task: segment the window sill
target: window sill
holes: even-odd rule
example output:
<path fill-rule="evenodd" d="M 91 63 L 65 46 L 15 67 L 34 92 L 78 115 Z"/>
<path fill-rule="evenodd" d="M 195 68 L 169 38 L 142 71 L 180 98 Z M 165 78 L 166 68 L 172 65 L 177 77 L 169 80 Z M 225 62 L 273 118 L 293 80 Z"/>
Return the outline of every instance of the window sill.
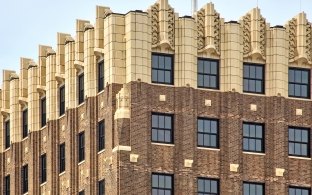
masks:
<path fill-rule="evenodd" d="M 292 100 L 298 100 L 311 102 L 312 101 L 311 98 L 305 98 L 295 97 L 291 97 L 287 96 L 286 98 Z"/>
<path fill-rule="evenodd" d="M 197 147 L 197 149 L 204 150 L 216 151 L 220 151 L 220 149 L 216 148 L 211 148 L 201 147 Z"/>
<path fill-rule="evenodd" d="M 28 195 L 28 192 L 24 193 L 22 194 L 24 195 Z"/>
<path fill-rule="evenodd" d="M 22 142 L 28 139 L 30 137 L 28 136 L 24 138 L 20 141 Z"/>
<path fill-rule="evenodd" d="M 264 153 L 260 153 L 252 152 L 248 152 L 244 151 L 243 154 L 248 154 L 253 155 L 264 156 L 267 154 Z"/>
<path fill-rule="evenodd" d="M 59 177 L 65 174 L 67 172 L 63 171 L 62 173 L 59 173 Z"/>
<path fill-rule="evenodd" d="M 175 85 L 173 84 L 169 84 L 159 83 L 151 82 L 152 85 L 159 86 L 171 87 L 175 87 Z"/>
<path fill-rule="evenodd" d="M 78 166 L 85 163 L 85 160 L 84 160 L 80 162 L 79 161 Z"/>
<path fill-rule="evenodd" d="M 100 95 L 104 93 L 105 89 L 102 90 L 96 93 L 98 94 L 96 95 Z"/>
<path fill-rule="evenodd" d="M 103 149 L 97 153 L 98 155 L 105 152 L 105 149 Z"/>
<path fill-rule="evenodd" d="M 243 95 L 250 95 L 255 96 L 264 97 L 267 95 L 265 93 L 261 93 L 251 92 L 242 92 Z"/>
<path fill-rule="evenodd" d="M 47 126 L 47 125 L 43 126 L 39 129 L 41 130 L 45 129 Z"/>
<path fill-rule="evenodd" d="M 6 148 L 3 152 L 6 152 L 10 150 L 12 148 L 10 147 Z"/>
<path fill-rule="evenodd" d="M 45 183 L 40 184 L 40 188 L 41 187 L 47 184 L 47 181 L 43 182 Z"/>
<path fill-rule="evenodd" d="M 196 86 L 196 89 L 204 91 L 209 91 L 220 92 L 220 89 L 215 88 L 214 90 L 214 88 L 210 88 L 200 87 Z"/>
<path fill-rule="evenodd" d="M 308 157 L 303 157 L 293 156 L 289 156 L 287 157 L 291 159 L 295 159 L 308 160 L 312 160 L 312 159 Z"/>
<path fill-rule="evenodd" d="M 159 143 L 152 142 L 152 145 L 167 146 L 172 147 L 176 145 L 172 144 L 160 143 Z"/>
<path fill-rule="evenodd" d="M 79 104 L 78 104 L 77 108 L 78 108 L 84 105 L 85 103 L 85 101 L 83 102 Z"/>

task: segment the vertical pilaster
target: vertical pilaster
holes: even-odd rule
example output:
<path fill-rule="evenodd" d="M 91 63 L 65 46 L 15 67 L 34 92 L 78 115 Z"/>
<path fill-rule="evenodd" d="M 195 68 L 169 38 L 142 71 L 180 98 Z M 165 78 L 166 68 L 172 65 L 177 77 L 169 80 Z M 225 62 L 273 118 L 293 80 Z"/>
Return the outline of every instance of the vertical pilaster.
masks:
<path fill-rule="evenodd" d="M 57 33 L 57 45 L 56 60 L 56 64 L 57 68 L 56 71 L 57 76 L 62 77 L 64 76 L 65 70 L 65 45 L 66 37 L 71 35 L 63 33 Z"/>
<path fill-rule="evenodd" d="M 70 37 L 68 37 L 66 42 L 65 49 L 65 97 L 65 104 L 67 109 L 71 109 L 75 107 L 76 106 L 77 96 L 76 76 L 76 70 L 74 66 L 75 56 L 75 44 L 74 40 Z"/>
<path fill-rule="evenodd" d="M 20 126 L 19 124 L 21 123 L 21 113 L 19 101 L 19 78 L 17 74 L 12 73 L 10 76 L 10 122 L 11 138 L 11 142 L 13 143 L 20 142 L 22 138 Z"/>
<path fill-rule="evenodd" d="M 28 68 L 28 116 L 29 114 L 28 120 L 29 128 L 30 132 L 37 131 L 40 129 L 39 126 L 39 94 L 37 91 L 37 86 L 39 83 L 39 74 L 38 76 L 39 69 L 37 65 L 32 62 L 31 63 Z"/>
<path fill-rule="evenodd" d="M 83 20 L 76 20 L 76 36 L 75 53 L 75 60 L 79 62 L 80 63 L 82 63 L 84 59 L 84 34 L 85 24 L 91 23 L 89 21 Z"/>
<path fill-rule="evenodd" d="M 46 64 L 47 64 L 46 69 L 47 70 L 46 75 L 46 103 L 47 119 L 50 120 L 56 120 L 58 115 L 57 111 L 58 99 L 58 88 L 56 78 L 55 76 L 56 72 L 56 53 L 52 50 L 50 50 L 47 57 Z"/>

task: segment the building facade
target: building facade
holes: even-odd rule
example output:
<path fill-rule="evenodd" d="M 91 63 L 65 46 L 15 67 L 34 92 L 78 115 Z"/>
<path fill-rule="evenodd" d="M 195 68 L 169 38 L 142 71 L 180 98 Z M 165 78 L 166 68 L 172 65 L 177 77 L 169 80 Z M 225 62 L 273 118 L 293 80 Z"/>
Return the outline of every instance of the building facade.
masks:
<path fill-rule="evenodd" d="M 1 110 L 0 125 L 0 190 L 3 194 L 56 195 L 70 194 L 89 195 L 101 194 L 116 195 L 184 195 L 197 194 L 252 195 L 271 194 L 310 195 L 312 183 L 311 139 L 312 113 L 311 87 L 312 47 L 312 28 L 304 13 L 300 13 L 283 26 L 270 27 L 258 8 L 253 9 L 237 21 L 225 22 L 210 2 L 192 16 L 179 17 L 166 0 L 159 0 L 145 12 L 137 10 L 122 14 L 114 13 L 107 7 L 96 6 L 96 24 L 77 19 L 75 39 L 69 34 L 57 33 L 57 48 L 39 45 L 39 60 L 21 58 L 20 72 L 4 70 L 0 106 Z"/>

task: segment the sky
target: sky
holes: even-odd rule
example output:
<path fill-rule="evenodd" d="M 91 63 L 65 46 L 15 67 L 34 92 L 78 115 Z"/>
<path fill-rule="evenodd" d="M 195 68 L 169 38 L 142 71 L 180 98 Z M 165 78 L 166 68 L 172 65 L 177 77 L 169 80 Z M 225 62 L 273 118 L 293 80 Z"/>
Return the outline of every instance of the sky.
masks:
<path fill-rule="evenodd" d="M 69 33 L 75 36 L 75 19 L 85 19 L 94 24 L 95 20 L 95 9 L 96 5 L 109 6 L 114 13 L 126 13 L 131 10 L 145 10 L 158 0 L 52 0 L 0 0 L 0 83 L 2 83 L 2 70 L 7 69 L 19 72 L 20 66 L 20 57 L 33 58 L 36 62 L 38 58 L 38 44 L 47 45 L 56 48 L 56 36 L 57 32 Z M 312 0 L 301 0 L 301 5 L 299 0 L 258 0 L 258 6 L 261 10 L 261 12 L 271 26 L 282 25 L 302 11 L 306 13 L 310 22 L 312 22 Z M 233 20 L 238 20 L 250 10 L 257 6 L 257 0 L 198 0 L 198 9 L 210 2 L 215 3 L 215 8 L 226 21 Z M 169 3 L 180 16 L 191 15 L 191 0 L 169 0 Z"/>

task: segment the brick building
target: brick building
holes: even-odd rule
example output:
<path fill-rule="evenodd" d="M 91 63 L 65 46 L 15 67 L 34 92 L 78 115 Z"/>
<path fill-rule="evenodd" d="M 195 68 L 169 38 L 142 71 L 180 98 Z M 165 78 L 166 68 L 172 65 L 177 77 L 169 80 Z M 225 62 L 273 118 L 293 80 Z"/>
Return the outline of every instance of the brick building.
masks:
<path fill-rule="evenodd" d="M 131 11 L 126 14 L 113 13 L 110 8 L 97 6 L 95 24 L 77 19 L 75 39 L 70 34 L 58 33 L 55 51 L 49 46 L 39 46 L 39 60 L 22 58 L 19 74 L 7 70 L 3 70 L 3 86 L 0 92 L 0 192 L 4 194 L 55 195 L 61 194 L 155 195 L 170 194 L 183 195 L 198 194 L 251 195 L 272 194 L 310 195 L 312 182 L 311 139 L 312 112 L 311 91 L 312 44 L 312 28 L 304 13 L 300 13 L 284 25 L 271 27 L 255 7 L 238 21 L 225 22 L 210 2 L 191 17 L 179 17 L 168 4 L 168 0 L 159 0 L 146 11 Z"/>

